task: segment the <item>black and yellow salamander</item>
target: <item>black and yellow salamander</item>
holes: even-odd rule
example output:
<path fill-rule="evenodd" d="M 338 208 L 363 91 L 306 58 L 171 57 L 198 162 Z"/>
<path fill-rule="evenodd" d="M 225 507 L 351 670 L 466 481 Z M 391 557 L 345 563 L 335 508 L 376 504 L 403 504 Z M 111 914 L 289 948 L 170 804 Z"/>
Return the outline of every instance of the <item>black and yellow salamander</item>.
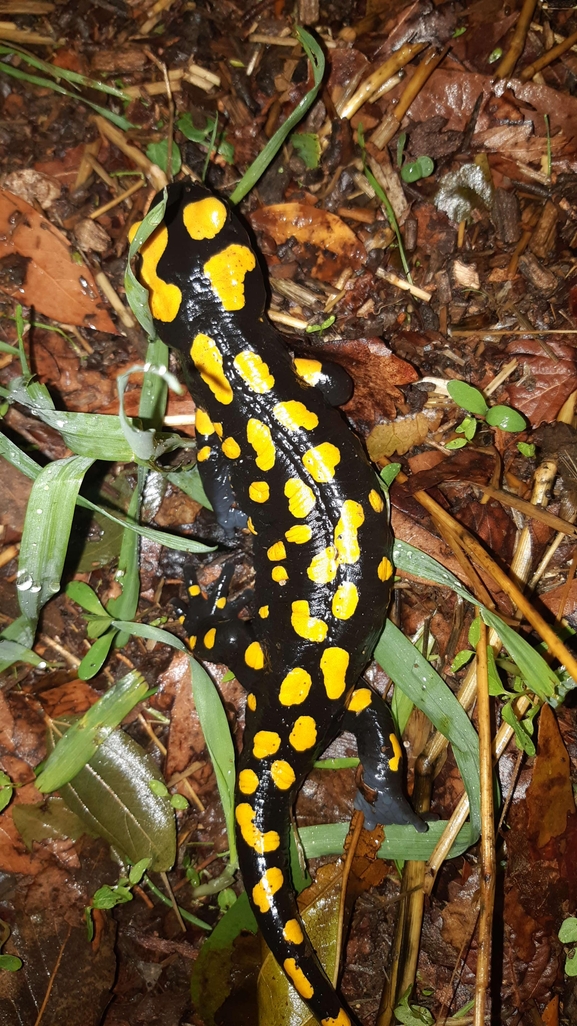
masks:
<path fill-rule="evenodd" d="M 203 483 L 220 521 L 227 530 L 245 525 L 254 537 L 255 615 L 251 622 L 239 619 L 220 586 L 210 601 L 191 585 L 190 640 L 200 658 L 229 665 L 248 692 L 243 750 L 239 760 L 235 806 L 241 873 L 259 927 L 276 959 L 322 1026 L 348 1026 L 357 1021 L 331 985 L 302 926 L 291 884 L 289 864 L 290 813 L 298 791 L 320 752 L 345 728 L 356 734 L 366 787 L 360 802 L 370 823 L 412 823 L 418 831 L 427 829 L 405 800 L 400 786 L 402 754 L 385 701 L 365 685 L 357 686 L 384 623 L 392 580 L 391 538 L 386 507 L 379 481 L 359 442 L 333 404 L 341 390 L 316 360 L 292 358 L 281 336 L 265 318 L 265 284 L 246 231 L 224 202 L 201 185 L 185 180 L 169 186 L 165 219 L 143 248 L 140 275 L 149 290 L 151 311 L 159 337 L 179 352 L 186 381 L 196 404 L 197 456 Z"/>

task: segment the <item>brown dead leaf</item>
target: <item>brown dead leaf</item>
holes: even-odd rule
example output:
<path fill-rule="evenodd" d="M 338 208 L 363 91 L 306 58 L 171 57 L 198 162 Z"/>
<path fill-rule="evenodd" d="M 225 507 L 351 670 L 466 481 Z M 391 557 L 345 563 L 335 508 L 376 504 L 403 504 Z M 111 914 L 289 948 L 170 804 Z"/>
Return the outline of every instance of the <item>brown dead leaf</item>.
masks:
<path fill-rule="evenodd" d="M 329 212 L 302 203 L 292 202 L 263 207 L 253 213 L 250 220 L 256 232 L 265 232 L 272 237 L 278 246 L 293 238 L 303 246 L 311 246 L 316 252 L 314 265 L 310 270 L 311 275 L 323 281 L 335 281 L 346 267 L 358 271 L 366 262 L 366 250 L 355 234 L 339 217 Z"/>
<path fill-rule="evenodd" d="M 436 452 L 435 456 L 441 456 L 441 460 L 437 459 L 431 468 L 413 474 L 405 484 L 411 494 L 419 490 L 426 490 L 446 481 L 472 481 L 483 484 L 489 481 L 495 465 L 495 459 L 493 455 L 477 450 L 472 447 L 467 447 L 443 458 L 441 453 Z"/>
<path fill-rule="evenodd" d="M 66 237 L 24 200 L 4 190 L 0 190 L 0 259 L 15 254 L 28 260 L 23 284 L 14 287 L 9 293 L 16 300 L 34 308 L 38 312 L 59 322 L 94 328 L 101 331 L 116 334 L 116 329 L 100 297 L 91 272 L 88 268 L 73 261 L 71 251 Z"/>
<path fill-rule="evenodd" d="M 528 816 L 528 833 L 535 837 L 537 848 L 542 848 L 552 839 L 560 836 L 565 833 L 568 816 L 576 812 L 571 781 L 569 757 L 561 736 L 554 712 L 548 705 L 544 705 L 540 715 L 537 754 L 533 768 L 532 780 L 527 790 L 526 797 Z"/>
<path fill-rule="evenodd" d="M 523 367 L 524 372 L 520 381 L 509 384 L 507 388 L 509 403 L 528 418 L 533 428 L 555 419 L 562 405 L 577 385 L 577 355 L 574 349 L 560 342 L 548 340 L 548 345 L 557 357 L 557 361 L 552 360 L 544 351 L 538 339 L 520 339 L 512 342 L 507 346 L 507 353 L 516 356 Z"/>
<path fill-rule="evenodd" d="M 442 413 L 438 411 L 423 411 L 416 414 L 398 418 L 389 424 L 380 424 L 376 426 L 367 438 L 367 450 L 372 460 L 377 462 L 384 457 L 389 457 L 396 453 L 401 456 L 414 446 L 422 445 L 429 434 L 436 430 L 442 420 Z"/>

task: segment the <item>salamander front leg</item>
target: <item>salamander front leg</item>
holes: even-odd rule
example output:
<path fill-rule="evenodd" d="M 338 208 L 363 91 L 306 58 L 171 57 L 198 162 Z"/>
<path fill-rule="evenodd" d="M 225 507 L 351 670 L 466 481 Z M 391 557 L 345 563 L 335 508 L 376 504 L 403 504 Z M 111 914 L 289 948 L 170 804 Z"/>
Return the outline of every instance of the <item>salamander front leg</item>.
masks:
<path fill-rule="evenodd" d="M 419 832 L 427 832 L 428 826 L 411 808 L 402 790 L 403 765 L 402 748 L 396 735 L 393 720 L 388 705 L 381 696 L 365 684 L 354 689 L 343 724 L 344 729 L 351 731 L 356 737 L 359 757 L 362 767 L 362 777 L 359 791 L 355 799 L 355 807 L 364 813 L 366 826 L 370 831 L 378 824 L 410 824 Z"/>

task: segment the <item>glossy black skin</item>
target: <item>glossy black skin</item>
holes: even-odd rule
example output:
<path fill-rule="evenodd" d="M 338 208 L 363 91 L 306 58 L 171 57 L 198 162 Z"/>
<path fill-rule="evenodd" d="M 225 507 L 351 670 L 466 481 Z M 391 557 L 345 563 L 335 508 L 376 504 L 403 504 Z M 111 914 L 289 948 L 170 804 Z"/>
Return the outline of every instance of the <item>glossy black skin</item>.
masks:
<path fill-rule="evenodd" d="M 376 511 L 366 499 L 370 492 L 381 494 L 379 481 L 358 439 L 320 391 L 299 378 L 282 338 L 264 318 L 265 288 L 259 264 L 246 277 L 244 309 L 227 313 L 202 269 L 208 258 L 232 243 L 251 246 L 246 230 L 229 211 L 225 226 L 212 241 L 191 241 L 180 216 L 185 205 L 211 195 L 203 186 L 184 181 L 169 187 L 165 223 L 168 228 L 168 246 L 158 262 L 158 276 L 165 282 L 177 284 L 184 298 L 174 322 L 155 321 L 158 334 L 168 345 L 180 351 L 187 384 L 198 407 L 223 426 L 223 436 L 237 440 L 242 452 L 237 459 L 226 459 L 214 434 L 198 440 L 211 446 L 211 454 L 198 468 L 220 523 L 229 530 L 251 518 L 254 533 L 255 607 L 269 606 L 269 617 L 240 622 L 231 608 L 216 609 L 216 595 L 192 598 L 187 630 L 198 637 L 195 652 L 200 658 L 227 663 L 249 692 L 243 748 L 237 772 L 251 770 L 258 776 L 258 788 L 248 795 L 237 787 L 237 805 L 250 803 L 255 812 L 254 825 L 264 834 L 275 830 L 281 839 L 277 850 L 258 853 L 238 832 L 239 860 L 245 886 L 264 937 L 281 966 L 292 958 L 314 992 L 306 1000 L 315 1017 L 331 1026 L 356 1021 L 331 986 L 306 935 L 301 943 L 288 942 L 282 933 L 287 921 L 299 919 L 290 882 L 288 847 L 291 810 L 298 791 L 316 759 L 344 726 L 365 738 L 365 775 L 378 790 L 373 807 L 376 817 L 427 829 L 402 797 L 401 772 L 390 771 L 392 721 L 386 704 L 373 692 L 370 706 L 357 713 L 347 713 L 347 705 L 384 624 L 391 583 L 380 579 L 377 571 L 384 557 L 391 557 L 391 537 L 386 510 Z M 318 585 L 306 573 L 313 556 L 334 543 L 335 528 L 346 499 L 362 505 L 364 520 L 358 531 L 360 553 L 356 562 L 338 566 L 333 582 Z M 201 379 L 189 356 L 192 339 L 199 333 L 212 337 L 222 354 L 224 372 L 233 389 L 234 401 L 224 406 Z M 274 387 L 264 395 L 248 390 L 233 366 L 234 355 L 249 349 L 259 354 L 274 377 Z M 350 654 L 345 691 L 338 699 L 328 697 L 318 660 L 327 646 L 337 646 Z M 328 441 L 338 448 L 341 457 L 331 482 L 315 482 L 303 467 L 302 456 L 309 448 Z M 267 550 L 297 524 L 311 525 L 312 537 L 306 544 L 286 544 L 286 582 L 273 581 Z M 269 426 L 275 447 L 275 465 L 266 472 L 255 466 L 255 453 L 247 441 L 247 422 L 254 417 Z M 276 403 L 288 400 L 299 401 L 318 417 L 318 426 L 309 431 L 287 431 L 270 412 Z M 311 615 L 325 622 L 329 631 L 323 643 L 298 636 L 291 623 L 292 602 L 308 601 Z M 307 699 L 296 705 L 283 705 L 279 700 L 280 681 L 295 666 L 309 673 L 312 683 Z M 314 493 L 315 505 L 307 516 L 294 519 L 283 490 L 288 478 L 301 478 Z M 252 899 L 253 889 L 269 869 L 281 870 L 283 884 L 270 899 L 271 909 L 262 913 Z M 356 585 L 359 600 L 354 614 L 345 620 L 332 615 L 332 597 L 343 580 Z M 288 740 L 297 717 L 311 717 L 316 727 L 316 743 L 299 752 Z M 277 751 L 259 759 L 253 752 L 254 737 L 259 731 L 274 732 L 281 741 Z M 280 791 L 271 778 L 271 766 L 280 759 L 294 770 L 294 784 Z M 247 666 L 243 655 L 248 645 L 257 639 L 265 656 L 262 670 Z M 270 483 L 270 500 L 259 504 L 250 498 L 249 485 L 256 480 Z M 203 641 L 211 625 L 217 627 L 214 644 L 208 649 Z M 231 497 L 237 508 L 231 513 Z"/>

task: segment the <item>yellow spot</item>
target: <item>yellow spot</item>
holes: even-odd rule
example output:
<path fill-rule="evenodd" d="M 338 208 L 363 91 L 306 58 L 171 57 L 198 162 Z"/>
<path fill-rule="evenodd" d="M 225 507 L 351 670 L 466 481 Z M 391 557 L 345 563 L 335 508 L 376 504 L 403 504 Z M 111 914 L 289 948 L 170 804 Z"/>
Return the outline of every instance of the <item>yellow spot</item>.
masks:
<path fill-rule="evenodd" d="M 191 650 L 194 650 L 195 647 L 197 642 L 197 637 L 195 636 L 190 636 L 188 639 L 188 643 Z"/>
<path fill-rule="evenodd" d="M 261 730 L 255 734 L 253 742 L 253 753 L 256 759 L 263 759 L 270 755 L 274 755 L 279 749 L 282 740 L 277 732 Z"/>
<path fill-rule="evenodd" d="M 247 705 L 251 712 L 255 712 L 257 705 L 257 701 L 255 693 L 249 693 L 247 696 Z"/>
<path fill-rule="evenodd" d="M 322 366 L 321 362 L 315 359 L 305 358 L 294 358 L 294 364 L 297 375 L 311 385 L 316 385 L 320 378 L 322 373 Z"/>
<path fill-rule="evenodd" d="M 252 794 L 257 790 L 259 783 L 259 779 L 256 773 L 251 769 L 244 769 L 239 774 L 238 782 L 240 791 L 244 794 Z"/>
<path fill-rule="evenodd" d="M 240 446 L 235 439 L 229 436 L 222 443 L 221 449 L 225 456 L 232 459 L 236 459 L 240 456 L 241 452 Z"/>
<path fill-rule="evenodd" d="M 272 412 L 275 417 L 283 427 L 290 431 L 295 431 L 301 428 L 308 430 L 312 430 L 318 426 L 318 416 L 314 413 L 308 410 L 304 404 L 298 401 L 292 400 L 277 403 L 273 408 Z"/>
<path fill-rule="evenodd" d="M 204 635 L 203 642 L 204 646 L 209 650 L 213 648 L 215 643 L 216 633 L 216 629 L 212 628 Z"/>
<path fill-rule="evenodd" d="M 336 550 L 333 546 L 329 546 L 314 556 L 307 570 L 308 577 L 317 584 L 326 584 L 333 581 L 337 573 Z"/>
<path fill-rule="evenodd" d="M 364 512 L 361 505 L 357 502 L 352 500 L 345 500 L 342 507 L 341 516 L 335 528 L 335 541 L 340 563 L 353 564 L 358 561 L 360 554 L 357 532 L 359 527 L 364 523 Z"/>
<path fill-rule="evenodd" d="M 259 608 L 258 613 L 259 616 L 264 619 L 268 618 L 269 614 L 269 607 L 268 605 L 264 605 Z"/>
<path fill-rule="evenodd" d="M 324 442 L 319 445 L 310 449 L 303 455 L 302 460 L 304 466 L 316 482 L 321 483 L 326 483 L 333 480 L 335 475 L 335 468 L 340 461 L 341 457 L 340 451 L 336 446 L 329 442 Z"/>
<path fill-rule="evenodd" d="M 275 760 L 271 766 L 271 776 L 277 788 L 281 790 L 287 790 L 295 783 L 296 777 L 293 769 L 287 761 L 283 760 Z"/>
<path fill-rule="evenodd" d="M 214 429 L 218 437 L 222 439 L 223 433 L 223 427 L 222 423 L 218 422 L 214 422 Z"/>
<path fill-rule="evenodd" d="M 299 600 L 292 603 L 291 624 L 296 634 L 310 641 L 317 642 L 323 642 L 328 632 L 328 627 L 326 623 L 320 619 L 310 615 L 310 610 L 308 601 L 304 600 Z"/>
<path fill-rule="evenodd" d="M 282 566 L 278 565 L 272 568 L 271 575 L 272 579 L 277 583 L 282 584 L 288 580 L 289 576 L 287 570 Z"/>
<path fill-rule="evenodd" d="M 287 541 L 296 544 L 303 544 L 309 541 L 312 536 L 312 528 L 308 525 L 296 525 L 285 532 L 285 537 Z"/>
<path fill-rule="evenodd" d="M 274 386 L 275 380 L 267 365 L 258 354 L 250 350 L 245 350 L 236 356 L 233 362 L 239 373 L 248 387 L 254 392 L 258 394 L 264 394 L 270 391 Z"/>
<path fill-rule="evenodd" d="M 289 737 L 289 741 L 294 749 L 301 752 L 311 748 L 316 744 L 317 736 L 316 721 L 310 716 L 301 716 L 296 720 Z"/>
<path fill-rule="evenodd" d="M 360 600 L 356 584 L 346 581 L 337 588 L 332 601 L 332 611 L 334 616 L 339 619 L 344 620 L 349 619 L 354 613 Z"/>
<path fill-rule="evenodd" d="M 188 203 L 184 208 L 182 216 L 184 224 L 191 238 L 196 241 L 212 239 L 220 232 L 226 221 L 227 211 L 223 203 L 215 197 L 211 196 L 194 202 Z"/>
<path fill-rule="evenodd" d="M 394 755 L 389 761 L 389 768 L 394 772 L 398 772 L 402 756 L 402 750 L 399 742 L 395 734 L 391 733 L 389 737 L 390 742 L 393 749 Z"/>
<path fill-rule="evenodd" d="M 303 518 L 309 514 L 315 505 L 316 500 L 312 489 L 299 478 L 289 478 L 286 483 L 284 489 L 284 495 L 289 501 L 289 511 L 294 517 Z"/>
<path fill-rule="evenodd" d="M 272 561 L 278 561 L 286 558 L 286 549 L 284 544 L 282 541 L 278 541 L 268 548 L 267 553 L 268 559 Z"/>
<path fill-rule="evenodd" d="M 168 241 L 168 231 L 165 225 L 161 225 L 144 244 L 141 249 L 142 263 L 140 275 L 149 291 L 149 299 L 150 307 L 153 318 L 168 323 L 174 321 L 178 313 L 182 299 L 182 294 L 178 286 L 163 281 L 158 275 L 158 264 L 166 248 Z M 135 234 L 138 225 L 134 225 L 131 234 Z"/>
<path fill-rule="evenodd" d="M 231 403 L 233 398 L 233 392 L 230 384 L 223 370 L 223 357 L 214 340 L 205 334 L 199 333 L 193 341 L 190 351 L 191 357 L 203 380 L 220 403 L 227 405 Z"/>
<path fill-rule="evenodd" d="M 186 618 L 184 615 L 180 615 L 182 616 L 178 617 L 178 621 L 180 624 L 184 624 Z"/>
<path fill-rule="evenodd" d="M 349 653 L 339 647 L 329 647 L 324 651 L 320 661 L 320 667 L 323 674 L 324 684 L 327 695 L 329 699 L 337 699 L 341 697 L 345 690 L 346 684 L 346 673 L 349 663 Z"/>
<path fill-rule="evenodd" d="M 352 1026 L 350 1018 L 346 1012 L 341 1009 L 337 1017 L 329 1017 L 321 1019 L 321 1026 Z"/>
<path fill-rule="evenodd" d="M 256 536 L 258 533 L 254 527 L 253 523 L 252 518 L 248 517 L 247 520 L 247 527 L 250 533 Z"/>
<path fill-rule="evenodd" d="M 390 579 L 394 570 L 390 561 L 387 557 L 383 557 L 379 564 L 377 570 L 377 574 L 380 580 L 384 582 Z"/>
<path fill-rule="evenodd" d="M 235 811 L 235 817 L 240 829 L 241 834 L 245 842 L 259 854 L 277 850 L 280 844 L 279 833 L 273 830 L 264 833 L 254 825 L 255 811 L 248 803 L 243 803 L 238 805 Z"/>
<path fill-rule="evenodd" d="M 222 597 L 216 600 L 216 607 L 220 609 L 224 609 L 226 605 L 227 601 L 227 597 Z"/>
<path fill-rule="evenodd" d="M 261 470 L 266 471 L 270 470 L 274 466 L 275 460 L 275 448 L 269 427 L 261 421 L 254 418 L 250 418 L 247 424 L 247 438 L 249 443 L 254 449 L 256 453 L 256 464 Z"/>
<path fill-rule="evenodd" d="M 306 1000 L 310 999 L 314 993 L 314 989 L 305 975 L 302 969 L 298 967 L 294 958 L 288 958 L 284 960 L 283 966 L 286 973 L 289 977 L 300 996 Z"/>
<path fill-rule="evenodd" d="M 292 919 L 287 921 L 283 929 L 283 937 L 288 943 L 297 944 L 303 943 L 304 939 L 304 935 L 301 926 L 297 919 Z"/>
<path fill-rule="evenodd" d="M 211 420 L 207 413 L 202 408 L 197 408 L 195 418 L 195 424 L 196 432 L 207 436 L 213 433 L 215 429 Z"/>
<path fill-rule="evenodd" d="M 212 451 L 211 447 L 207 445 L 202 447 L 201 449 L 197 451 L 197 461 L 202 462 L 206 460 L 210 457 Z"/>
<path fill-rule="evenodd" d="M 383 498 L 376 489 L 372 489 L 369 493 L 369 496 L 368 496 L 370 504 L 374 511 L 378 513 L 382 512 L 384 508 L 384 500 Z"/>
<path fill-rule="evenodd" d="M 347 709 L 351 712 L 359 713 L 372 704 L 372 694 L 369 688 L 357 688 L 353 693 Z"/>
<path fill-rule="evenodd" d="M 262 647 L 258 641 L 253 641 L 247 648 L 244 655 L 245 663 L 251 668 L 255 670 L 259 670 L 263 668 L 264 664 L 264 655 Z"/>
<path fill-rule="evenodd" d="M 270 492 L 270 488 L 268 482 L 264 481 L 254 481 L 249 486 L 249 496 L 252 501 L 259 503 L 263 503 L 269 500 Z"/>
<path fill-rule="evenodd" d="M 285 706 L 290 706 L 300 704 L 305 701 L 308 696 L 312 683 L 311 675 L 304 668 L 297 667 L 290 671 L 284 678 L 280 687 L 279 698 L 280 703 Z"/>
<path fill-rule="evenodd" d="M 247 273 L 253 270 L 256 265 L 255 256 L 247 246 L 236 244 L 231 244 L 208 260 L 204 266 L 204 272 L 209 279 L 214 290 L 226 311 L 233 311 L 242 309 L 245 304 L 244 281 Z"/>
<path fill-rule="evenodd" d="M 190 585 L 188 589 L 188 592 L 190 596 L 194 597 L 199 595 L 201 590 L 198 584 L 193 584 L 195 585 Z"/>
<path fill-rule="evenodd" d="M 265 872 L 259 883 L 254 886 L 252 893 L 253 902 L 259 908 L 260 912 L 264 914 L 271 910 L 271 900 L 274 894 L 283 886 L 284 878 L 282 871 L 276 867 L 272 867 Z"/>

